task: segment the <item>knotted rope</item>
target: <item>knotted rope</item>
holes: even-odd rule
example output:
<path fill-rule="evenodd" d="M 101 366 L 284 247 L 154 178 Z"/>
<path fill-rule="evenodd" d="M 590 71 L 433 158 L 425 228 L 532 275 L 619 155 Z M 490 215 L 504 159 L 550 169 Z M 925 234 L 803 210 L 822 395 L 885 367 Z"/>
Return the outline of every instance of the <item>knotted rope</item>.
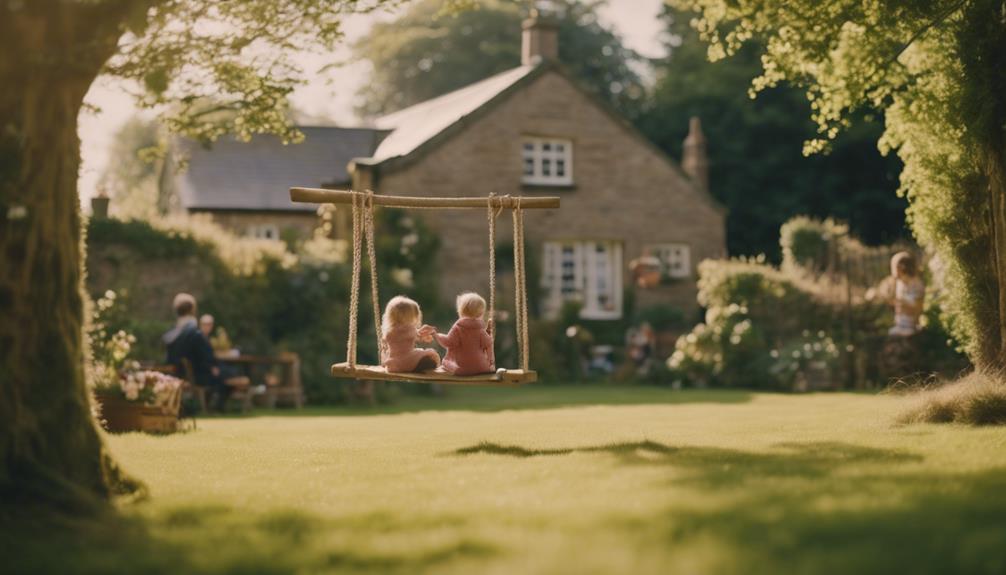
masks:
<path fill-rule="evenodd" d="M 496 284 L 496 259 L 495 255 L 496 237 L 496 220 L 503 209 L 502 201 L 494 211 L 493 200 L 494 194 L 490 193 L 487 203 L 487 214 L 489 234 L 489 311 L 488 315 L 489 321 L 489 333 L 491 337 L 495 338 L 495 306 Z"/>
<path fill-rule="evenodd" d="M 368 190 L 366 194 L 354 194 L 352 201 L 352 215 L 353 231 L 352 272 L 350 302 L 349 331 L 347 342 L 347 366 L 355 369 L 357 357 L 357 349 L 360 279 L 362 263 L 362 243 L 365 235 L 370 271 L 371 294 L 374 314 L 376 342 L 379 362 L 384 358 L 384 344 L 380 326 L 380 313 L 378 291 L 378 282 L 374 236 L 374 213 L 373 192 Z"/>
<path fill-rule="evenodd" d="M 514 264 L 515 278 L 515 322 L 517 334 L 517 344 L 521 368 L 525 371 L 529 370 L 528 320 L 525 267 L 524 258 L 524 221 L 520 195 L 516 199 L 516 205 L 512 211 L 513 221 Z"/>
<path fill-rule="evenodd" d="M 371 280 L 371 292 L 376 341 L 376 348 L 378 356 L 377 362 L 382 363 L 385 356 L 385 342 L 382 336 L 377 267 L 376 262 L 376 254 L 374 236 L 375 232 L 373 191 L 367 190 L 365 199 L 366 235 L 367 247 Z"/>
<path fill-rule="evenodd" d="M 347 341 L 347 364 L 351 369 L 356 367 L 358 310 L 361 256 L 362 215 L 356 194 L 352 198 L 352 233 L 353 237 L 351 286 L 350 301 L 349 330 Z"/>

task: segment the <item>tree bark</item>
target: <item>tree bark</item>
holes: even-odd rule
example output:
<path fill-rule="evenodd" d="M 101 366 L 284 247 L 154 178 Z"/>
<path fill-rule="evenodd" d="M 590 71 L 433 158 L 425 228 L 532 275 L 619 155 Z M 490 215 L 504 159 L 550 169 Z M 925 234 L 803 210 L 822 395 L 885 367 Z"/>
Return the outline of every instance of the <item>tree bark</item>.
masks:
<path fill-rule="evenodd" d="M 0 3 L 0 133 L 0 379 L 0 496 L 20 503 L 45 502 L 66 508 L 97 507 L 123 484 L 92 418 L 84 368 L 81 222 L 77 182 L 80 159 L 77 119 L 86 91 L 115 49 L 120 27 L 109 4 L 34 0 L 20 3 Z"/>
<path fill-rule="evenodd" d="M 991 255 L 994 260 L 994 268 L 998 292 L 996 325 L 998 336 L 998 346 L 982 368 L 1001 374 L 1006 374 L 1006 181 L 1004 181 L 1004 150 L 1000 147 L 988 150 L 984 163 L 988 180 L 991 209 L 994 249 Z"/>

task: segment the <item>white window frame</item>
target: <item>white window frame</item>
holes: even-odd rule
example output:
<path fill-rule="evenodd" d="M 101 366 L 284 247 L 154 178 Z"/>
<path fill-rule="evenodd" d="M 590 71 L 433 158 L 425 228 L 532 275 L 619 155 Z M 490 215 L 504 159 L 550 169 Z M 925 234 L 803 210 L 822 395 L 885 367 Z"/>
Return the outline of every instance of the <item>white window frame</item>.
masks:
<path fill-rule="evenodd" d="M 246 236 L 257 239 L 280 240 L 280 234 L 278 226 L 276 224 L 268 223 L 250 225 L 246 229 Z"/>
<path fill-rule="evenodd" d="M 521 146 L 522 170 L 521 182 L 525 184 L 547 186 L 567 186 L 573 184 L 573 141 L 566 139 L 559 138 L 523 137 Z M 561 167 L 563 175 L 558 175 Z"/>
<path fill-rule="evenodd" d="M 660 261 L 662 275 L 674 279 L 687 279 L 692 277 L 692 271 L 690 245 L 681 241 L 647 245 L 645 250 Z"/>
<path fill-rule="evenodd" d="M 565 301 L 578 301 L 582 303 L 580 315 L 581 319 L 621 319 L 623 312 L 623 289 L 622 246 L 620 242 L 603 240 L 581 241 L 548 241 L 543 244 L 542 286 L 546 293 L 544 314 L 549 317 L 556 317 Z"/>

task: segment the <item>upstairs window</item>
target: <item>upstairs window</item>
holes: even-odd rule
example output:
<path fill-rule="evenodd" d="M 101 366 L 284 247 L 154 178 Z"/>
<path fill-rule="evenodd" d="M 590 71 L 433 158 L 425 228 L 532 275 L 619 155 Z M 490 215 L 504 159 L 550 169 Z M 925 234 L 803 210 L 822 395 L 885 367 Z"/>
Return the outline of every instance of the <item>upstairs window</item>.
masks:
<path fill-rule="evenodd" d="M 573 181 L 572 171 L 573 165 L 572 142 L 568 140 L 540 138 L 524 138 L 522 145 L 522 152 L 523 170 L 522 183 L 534 185 L 571 185 Z"/>
<path fill-rule="evenodd" d="M 273 224 L 258 224 L 256 225 L 252 225 L 246 228 L 246 236 L 257 239 L 261 239 L 276 240 L 280 239 L 280 234 L 277 225 Z"/>

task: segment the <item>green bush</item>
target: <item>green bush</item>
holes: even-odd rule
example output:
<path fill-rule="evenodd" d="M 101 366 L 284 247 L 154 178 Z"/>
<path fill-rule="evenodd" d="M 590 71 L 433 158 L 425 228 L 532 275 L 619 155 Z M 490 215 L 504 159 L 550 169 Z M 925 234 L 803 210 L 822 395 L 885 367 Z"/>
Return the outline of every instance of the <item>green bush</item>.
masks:
<path fill-rule="evenodd" d="M 206 282 L 199 300 L 200 313 L 211 313 L 243 352 L 266 355 L 289 350 L 301 355 L 302 378 L 309 401 L 320 404 L 343 399 L 342 385 L 328 375 L 332 363 L 345 360 L 350 270 L 344 257 L 348 250 L 335 248 L 338 242 L 311 241 L 303 252 L 288 252 L 283 243 L 238 238 L 206 220 L 173 219 L 152 224 L 143 221 L 93 220 L 89 223 L 89 247 L 93 255 L 108 251 L 101 249 L 113 244 L 127 250 L 130 261 L 115 269 L 139 267 L 151 260 L 201 269 Z M 419 221 L 411 220 L 395 209 L 378 211 L 378 257 L 382 301 L 397 293 L 407 293 L 421 301 L 435 301 L 435 274 L 430 273 L 438 241 Z M 153 315 L 138 303 L 153 297 L 144 292 L 145 282 L 139 277 L 131 291 L 120 285 L 90 285 L 90 292 L 100 294 L 111 288 L 122 295 L 114 318 L 109 320 L 110 328 L 122 329 L 137 336 L 133 355 L 137 358 L 160 361 L 164 356 L 160 335 L 170 327 L 169 301 L 164 303 L 164 314 Z M 369 300 L 366 266 L 361 287 L 359 349 L 359 362 L 376 362 L 375 324 Z M 335 252 L 332 257 L 321 257 L 323 248 Z M 124 276 L 112 276 L 113 284 Z"/>
<path fill-rule="evenodd" d="M 829 276 L 814 277 L 804 265 L 778 269 L 766 264 L 763 258 L 706 261 L 699 265 L 699 303 L 707 308 L 705 321 L 680 339 L 667 363 L 671 380 L 702 386 L 730 386 L 783 389 L 801 389 L 819 384 L 849 381 L 881 383 L 912 373 L 954 373 L 967 366 L 940 320 L 940 297 L 928 297 L 922 330 L 905 343 L 907 361 L 898 362 L 882 356 L 893 312 L 885 301 L 865 297 L 866 290 L 859 286 L 856 296 L 849 300 L 846 285 Z M 844 352 L 848 361 L 840 361 Z"/>
<path fill-rule="evenodd" d="M 815 271 L 823 271 L 834 253 L 841 248 L 842 243 L 848 241 L 848 227 L 831 219 L 820 220 L 802 216 L 797 216 L 784 223 L 780 229 L 780 244 L 782 251 L 784 269 L 804 268 Z"/>

